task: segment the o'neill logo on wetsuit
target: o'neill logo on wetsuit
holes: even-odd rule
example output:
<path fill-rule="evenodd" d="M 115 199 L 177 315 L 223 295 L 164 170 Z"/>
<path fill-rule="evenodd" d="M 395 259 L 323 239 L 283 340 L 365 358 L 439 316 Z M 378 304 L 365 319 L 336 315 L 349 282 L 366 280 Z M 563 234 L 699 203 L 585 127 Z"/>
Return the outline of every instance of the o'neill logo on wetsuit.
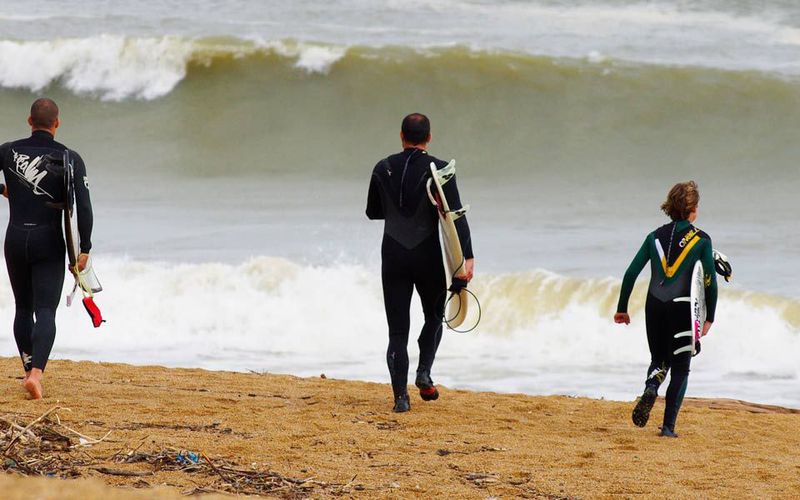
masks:
<path fill-rule="evenodd" d="M 14 158 L 16 170 L 13 171 L 21 180 L 29 186 L 34 194 L 39 195 L 46 195 L 52 199 L 54 197 L 38 186 L 39 184 L 47 175 L 47 170 L 40 170 L 39 166 L 44 156 L 37 156 L 31 160 L 30 156 L 18 153 L 12 150 Z"/>

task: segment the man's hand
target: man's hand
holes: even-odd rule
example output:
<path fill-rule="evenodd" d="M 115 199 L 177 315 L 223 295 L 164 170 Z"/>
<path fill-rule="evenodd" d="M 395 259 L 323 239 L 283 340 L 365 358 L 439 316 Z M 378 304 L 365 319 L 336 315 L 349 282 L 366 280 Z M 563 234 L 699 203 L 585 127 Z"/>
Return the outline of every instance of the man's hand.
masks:
<path fill-rule="evenodd" d="M 474 258 L 470 258 L 465 261 L 465 267 L 464 265 L 465 273 L 463 277 L 466 281 L 471 281 L 473 277 L 474 271 Z"/>
<path fill-rule="evenodd" d="M 704 337 L 709 331 L 713 323 L 708 321 L 705 321 L 701 334 L 701 337 Z"/>
<path fill-rule="evenodd" d="M 620 324 L 624 323 L 625 325 L 630 324 L 630 317 L 628 313 L 617 312 L 614 316 L 614 319 L 615 323 Z"/>
<path fill-rule="evenodd" d="M 0 194 L 5 197 L 8 198 L 7 188 L 5 184 L 0 183 Z"/>
<path fill-rule="evenodd" d="M 76 264 L 79 272 L 82 272 L 86 267 L 88 262 L 89 254 L 85 253 L 81 253 L 78 257 L 77 259 L 77 263 Z"/>

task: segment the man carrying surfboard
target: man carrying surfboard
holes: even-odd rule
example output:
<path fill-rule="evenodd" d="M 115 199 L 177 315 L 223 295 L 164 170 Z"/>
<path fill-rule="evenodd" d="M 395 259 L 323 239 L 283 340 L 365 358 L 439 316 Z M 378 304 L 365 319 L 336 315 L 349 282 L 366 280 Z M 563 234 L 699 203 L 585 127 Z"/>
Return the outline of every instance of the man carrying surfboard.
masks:
<path fill-rule="evenodd" d="M 687 386 L 691 358 L 697 347 L 691 317 L 690 294 L 693 271 L 697 262 L 701 263 L 707 314 L 698 336 L 707 334 L 714 320 L 717 298 L 717 286 L 711 237 L 693 226 L 698 210 L 699 194 L 696 182 L 688 181 L 674 185 L 660 208 L 671 218 L 671 222 L 648 234 L 625 274 L 614 319 L 616 323 L 630 324 L 627 307 L 636 279 L 646 264 L 650 262 L 651 276 L 645 307 L 647 337 L 651 358 L 645 382 L 645 390 L 632 412 L 632 420 L 636 426 L 645 427 L 657 396 L 658 389 L 671 369 L 661 435 L 675 438 L 675 423 Z"/>
<path fill-rule="evenodd" d="M 0 163 L 6 185 L 0 184 L 0 188 L 9 201 L 10 217 L 5 239 L 4 251 L 7 268 L 14 295 L 16 308 L 13 330 L 25 373 L 23 384 L 32 399 L 41 399 L 43 394 L 42 377 L 54 342 L 56 330 L 55 315 L 62 291 L 65 274 L 65 239 L 61 223 L 66 197 L 64 169 L 53 168 L 53 162 L 63 161 L 64 153 L 68 150 L 74 167 L 74 187 L 80 242 L 80 254 L 77 259 L 77 268 L 82 271 L 86 267 L 91 244 L 93 217 L 85 166 L 80 156 L 53 139 L 59 126 L 59 109 L 54 101 L 41 97 L 32 104 L 28 120 L 32 133 L 30 137 L 3 144 L 0 148 Z"/>
<path fill-rule="evenodd" d="M 393 387 L 395 412 L 404 412 L 410 409 L 407 382 L 409 362 L 407 348 L 410 326 L 409 311 L 414 287 L 420 296 L 424 315 L 424 324 L 418 340 L 420 354 L 415 383 L 422 399 L 428 401 L 437 399 L 440 395 L 431 378 L 431 370 L 441 337 L 446 295 L 446 278 L 438 232 L 439 215 L 435 206 L 429 201 L 428 182 L 431 178 L 431 163 L 439 170 L 448 164 L 428 154 L 427 147 L 431 140 L 430 123 L 425 115 L 414 113 L 403 118 L 400 135 L 403 151 L 379 161 L 373 170 L 369 188 L 366 213 L 370 220 L 385 219 L 382 247 L 382 280 L 385 308 L 389 331 L 387 362 Z M 465 262 L 460 277 L 467 281 L 472 279 L 474 265 L 469 226 L 465 217 L 454 220 Z M 455 178 L 450 178 L 442 187 L 451 211 L 462 207 Z"/>

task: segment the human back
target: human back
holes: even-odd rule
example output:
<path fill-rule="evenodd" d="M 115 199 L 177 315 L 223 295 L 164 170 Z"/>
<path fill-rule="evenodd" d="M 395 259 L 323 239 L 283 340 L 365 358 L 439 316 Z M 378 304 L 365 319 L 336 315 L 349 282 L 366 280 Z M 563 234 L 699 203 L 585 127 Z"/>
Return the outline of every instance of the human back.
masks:
<path fill-rule="evenodd" d="M 4 174 L 9 202 L 9 224 L 28 228 L 47 225 L 60 228 L 60 211 L 53 208 L 64 203 L 64 176 L 63 167 L 55 164 L 60 164 L 64 153 L 69 148 L 54 140 L 54 132 L 58 125 L 58 109 L 50 99 L 38 99 L 32 107 L 29 122 L 33 129 L 29 137 L 6 143 L 0 146 L 0 163 Z M 77 154 L 73 153 L 74 159 L 82 162 Z"/>

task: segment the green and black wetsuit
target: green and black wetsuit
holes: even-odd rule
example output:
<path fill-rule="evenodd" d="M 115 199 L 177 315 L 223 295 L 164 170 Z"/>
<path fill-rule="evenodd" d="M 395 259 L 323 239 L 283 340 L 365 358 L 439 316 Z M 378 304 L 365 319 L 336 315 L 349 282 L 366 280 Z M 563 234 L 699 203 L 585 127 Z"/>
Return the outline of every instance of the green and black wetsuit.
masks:
<path fill-rule="evenodd" d="M 717 299 L 717 286 L 711 238 L 686 220 L 672 222 L 657 229 L 648 235 L 627 270 L 623 280 L 617 311 L 627 312 L 628 302 L 637 277 L 649 260 L 651 269 L 651 276 L 645 309 L 647 335 L 651 358 L 645 385 L 657 389 L 671 369 L 671 375 L 666 397 L 664 425 L 672 431 L 687 387 L 691 357 L 693 336 L 691 326 L 689 299 L 692 273 L 695 263 L 699 260 L 703 263 L 707 313 L 707 321 L 714 322 Z"/>

